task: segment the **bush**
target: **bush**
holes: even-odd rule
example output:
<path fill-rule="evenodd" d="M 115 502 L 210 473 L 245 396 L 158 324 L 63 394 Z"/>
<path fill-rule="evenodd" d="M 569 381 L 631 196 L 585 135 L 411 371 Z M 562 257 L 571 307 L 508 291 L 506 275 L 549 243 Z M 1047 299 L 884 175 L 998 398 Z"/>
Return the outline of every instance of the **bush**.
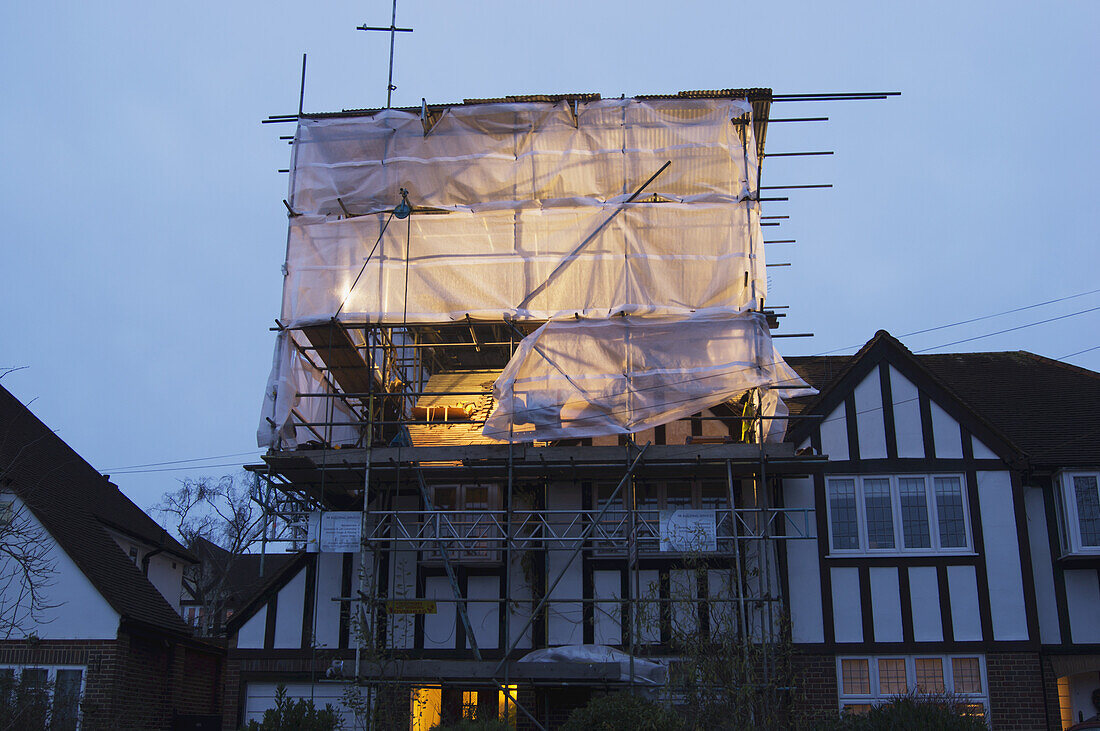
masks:
<path fill-rule="evenodd" d="M 987 726 L 981 718 L 963 715 L 967 705 L 959 699 L 948 695 L 936 696 L 907 695 L 898 697 L 888 703 L 874 707 L 864 714 L 846 714 L 833 724 L 826 727 L 831 731 L 986 731 Z"/>
<path fill-rule="evenodd" d="M 326 705 L 324 709 L 318 710 L 312 700 L 300 699 L 293 701 L 288 698 L 285 686 L 279 685 L 276 691 L 275 707 L 265 711 L 262 722 L 250 721 L 246 727 L 246 731 L 336 731 L 343 728 L 343 719 L 331 705 Z"/>
<path fill-rule="evenodd" d="M 586 706 L 574 710 L 560 731 L 680 731 L 686 728 L 677 715 L 662 705 L 625 692 L 596 696 Z"/>
<path fill-rule="evenodd" d="M 461 719 L 453 723 L 433 727 L 433 731 L 511 731 L 512 726 L 506 722 L 494 719 L 486 720 Z"/>

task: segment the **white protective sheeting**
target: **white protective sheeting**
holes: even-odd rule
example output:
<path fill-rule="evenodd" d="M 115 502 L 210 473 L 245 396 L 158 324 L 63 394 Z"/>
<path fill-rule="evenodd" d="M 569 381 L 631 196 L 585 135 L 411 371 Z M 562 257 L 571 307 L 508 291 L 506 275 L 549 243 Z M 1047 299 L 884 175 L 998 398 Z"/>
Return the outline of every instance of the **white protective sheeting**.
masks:
<path fill-rule="evenodd" d="M 634 431 L 690 414 L 757 386 L 772 385 L 789 377 L 762 324 L 746 314 L 766 298 L 766 276 L 755 189 L 758 163 L 747 101 L 724 99 L 616 99 L 585 102 L 477 104 L 449 107 L 437 118 L 391 109 L 370 115 L 301 120 L 295 140 L 290 192 L 291 216 L 281 320 L 292 329 L 280 335 L 258 434 L 259 445 L 291 448 L 310 435 L 292 421 L 329 422 L 326 399 L 298 397 L 300 392 L 325 390 L 323 376 L 293 346 L 295 327 L 329 321 L 384 323 L 442 323 L 460 320 L 549 320 L 549 324 L 525 340 L 497 386 L 503 404 L 485 429 L 517 439 L 544 439 Z M 403 221 L 390 215 L 405 188 L 415 213 Z M 569 374 L 584 390 L 554 380 L 559 370 Z M 660 170 L 636 201 L 627 199 Z"/>
<path fill-rule="evenodd" d="M 389 109 L 367 116 L 301 120 L 295 140 L 291 205 L 305 215 L 338 216 L 344 211 L 337 199 L 355 216 L 392 209 L 400 200 L 399 189 L 406 188 L 413 205 L 474 210 L 492 207 L 528 205 L 573 207 L 625 198 L 669 160 L 674 164 L 647 188 L 647 193 L 673 198 L 744 198 L 757 176 L 755 144 L 744 145 L 732 120 L 752 111 L 747 101 L 724 99 L 612 99 L 584 102 L 476 104 L 448 107 L 433 125 L 414 113 Z"/>
<path fill-rule="evenodd" d="M 500 210 L 412 216 L 403 221 L 380 215 L 327 222 L 292 219 L 283 312 L 284 321 L 293 324 L 328 320 L 338 312 L 344 321 L 435 323 L 473 318 L 498 321 L 503 318 L 544 320 L 577 315 L 603 317 L 621 312 L 659 314 L 749 307 L 766 293 L 756 204 L 639 203 L 571 208 Z M 364 270 L 363 260 L 379 242 Z"/>
<path fill-rule="evenodd" d="M 751 388 L 771 386 L 802 390 L 808 387 L 774 350 L 763 316 L 753 313 L 679 316 L 657 318 L 619 317 L 605 319 L 549 322 L 523 340 L 493 389 L 498 405 L 485 424 L 484 433 L 496 439 L 520 441 L 560 439 L 635 432 L 681 418 L 738 397 Z"/>

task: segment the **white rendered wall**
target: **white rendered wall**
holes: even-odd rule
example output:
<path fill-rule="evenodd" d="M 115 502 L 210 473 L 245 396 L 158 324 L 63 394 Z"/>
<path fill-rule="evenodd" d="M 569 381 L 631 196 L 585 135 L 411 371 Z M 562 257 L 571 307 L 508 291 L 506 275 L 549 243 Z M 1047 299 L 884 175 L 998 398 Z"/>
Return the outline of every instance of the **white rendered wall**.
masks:
<path fill-rule="evenodd" d="M 1028 639 L 1028 632 L 1020 553 L 1010 472 L 977 472 L 978 493 L 981 506 L 981 518 L 989 595 L 997 599 L 990 602 L 994 640 L 1001 641 Z"/>
<path fill-rule="evenodd" d="M 237 648 L 242 649 L 263 649 L 265 640 L 267 612 L 268 608 L 265 604 L 239 628 L 237 635 Z"/>
<path fill-rule="evenodd" d="M 1045 644 L 1060 643 L 1060 633 L 1053 568 L 1053 559 L 1051 555 L 1045 509 L 1044 492 L 1041 488 L 1026 488 L 1024 492 L 1025 512 L 1027 521 L 1040 637 L 1041 642 Z"/>
<path fill-rule="evenodd" d="M 977 588 L 976 572 L 973 566 L 949 566 L 947 569 L 953 632 L 955 641 L 976 641 L 982 639 L 982 631 Z"/>
<path fill-rule="evenodd" d="M 341 586 L 343 553 L 318 553 L 317 560 L 312 634 L 315 646 L 329 648 L 339 648 L 340 607 L 342 603 L 331 600 L 341 595 Z"/>
<path fill-rule="evenodd" d="M 596 600 L 594 608 L 594 640 L 596 644 L 615 645 L 622 643 L 621 620 L 621 605 L 618 600 L 622 598 L 621 585 L 622 572 L 618 570 L 595 570 L 593 574 L 593 595 Z"/>
<path fill-rule="evenodd" d="M 887 457 L 886 437 L 879 370 L 875 367 L 854 390 L 854 396 L 856 411 L 857 431 L 859 439 L 859 450 L 861 459 L 879 459 Z"/>
<path fill-rule="evenodd" d="M 831 573 L 832 594 L 835 638 L 837 643 L 852 642 L 863 642 L 864 632 L 862 624 L 862 615 L 859 572 L 856 567 L 835 567 L 830 569 Z"/>
<path fill-rule="evenodd" d="M 874 631 L 875 642 L 902 642 L 903 638 L 899 575 L 897 567 L 871 567 L 869 573 Z"/>
<path fill-rule="evenodd" d="M 442 601 L 437 604 L 437 613 L 424 615 L 424 641 L 423 645 L 425 649 L 454 649 L 456 645 L 456 604 L 452 601 Z M 438 576 L 425 578 L 425 598 L 430 599 L 451 600 L 455 597 L 447 576 Z"/>
<path fill-rule="evenodd" d="M 821 424 L 820 429 L 822 451 L 832 461 L 845 461 L 849 459 L 846 414 L 845 406 L 842 402 Z"/>
<path fill-rule="evenodd" d="M 500 602 L 492 601 L 479 602 L 475 599 L 486 599 L 497 600 L 501 595 L 501 579 L 496 576 L 470 576 L 467 580 L 467 592 L 468 602 L 467 611 L 473 633 L 479 648 L 484 649 L 495 649 L 499 646 Z M 472 646 L 467 638 L 467 648 Z"/>
<path fill-rule="evenodd" d="M 933 430 L 933 439 L 936 457 L 941 459 L 948 458 L 962 458 L 963 454 L 962 450 L 961 431 L 958 422 L 939 406 L 936 402 L 932 401 L 930 405 L 931 418 Z"/>
<path fill-rule="evenodd" d="M 1100 585 L 1096 569 L 1067 569 L 1064 573 L 1064 577 L 1072 643 L 1100 643 Z"/>
<path fill-rule="evenodd" d="M 26 604 L 20 604 L 18 599 L 19 589 L 13 585 L 0 588 L 0 600 L 3 606 L 3 615 L 17 618 L 17 626 L 10 637 L 0 635 L 0 639 L 20 639 L 33 633 L 43 640 L 74 639 L 116 639 L 120 618 L 68 555 L 59 546 L 34 515 L 17 496 L 4 492 L 3 499 L 12 501 L 13 520 L 27 520 L 31 530 L 39 530 L 49 541 L 48 557 L 53 563 L 53 571 L 49 576 L 47 583 L 41 584 L 46 603 L 54 607 L 38 614 L 39 621 L 31 623 Z M 10 615 L 7 608 L 19 605 Z"/>
<path fill-rule="evenodd" d="M 805 540 L 789 540 L 784 542 L 787 553 L 787 567 L 792 628 L 792 638 L 795 643 L 818 643 L 824 641 L 823 614 L 817 541 Z M 783 480 L 784 502 L 787 507 L 795 509 L 815 509 L 813 481 L 810 477 Z M 827 540 L 819 536 L 818 540 Z"/>
<path fill-rule="evenodd" d="M 300 648 L 302 643 L 302 631 L 305 596 L 306 572 L 304 568 L 278 592 L 275 627 L 274 648 L 281 649 Z"/>
<path fill-rule="evenodd" d="M 549 646 L 583 644 L 583 612 L 581 603 L 552 602 L 550 606 L 548 625 Z M 582 559 L 578 556 L 570 566 L 565 576 L 550 595 L 553 599 L 583 597 Z M 555 510 L 581 510 L 580 486 L 568 483 L 555 483 L 550 486 L 551 502 L 548 507 Z M 548 577 L 551 582 L 558 576 L 571 552 L 560 550 L 551 550 L 548 554 Z M 561 534 L 570 521 L 568 515 L 549 516 L 558 527 L 556 533 Z M 583 528 L 577 524 L 565 534 L 575 537 L 580 535 Z"/>
<path fill-rule="evenodd" d="M 889 368 L 898 456 L 902 458 L 921 458 L 925 457 L 918 388 L 891 366 Z"/>
<path fill-rule="evenodd" d="M 914 641 L 919 642 L 943 642 L 943 629 L 941 613 L 937 569 L 933 567 L 909 567 L 910 596 L 914 630 Z"/>

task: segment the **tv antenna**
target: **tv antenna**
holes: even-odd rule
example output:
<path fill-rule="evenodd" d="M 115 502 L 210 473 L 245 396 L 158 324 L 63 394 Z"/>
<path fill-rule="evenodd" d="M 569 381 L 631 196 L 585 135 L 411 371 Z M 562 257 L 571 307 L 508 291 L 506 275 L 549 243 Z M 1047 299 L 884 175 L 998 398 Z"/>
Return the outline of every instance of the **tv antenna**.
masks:
<path fill-rule="evenodd" d="M 397 0 L 393 0 L 391 19 L 391 25 L 388 27 L 381 27 L 361 25 L 356 28 L 356 30 L 365 31 L 380 31 L 389 32 L 390 36 L 389 67 L 388 75 L 386 108 L 391 108 L 392 91 L 397 88 L 393 83 L 393 66 L 395 38 L 397 32 L 413 32 L 413 28 L 400 28 L 395 26 Z"/>

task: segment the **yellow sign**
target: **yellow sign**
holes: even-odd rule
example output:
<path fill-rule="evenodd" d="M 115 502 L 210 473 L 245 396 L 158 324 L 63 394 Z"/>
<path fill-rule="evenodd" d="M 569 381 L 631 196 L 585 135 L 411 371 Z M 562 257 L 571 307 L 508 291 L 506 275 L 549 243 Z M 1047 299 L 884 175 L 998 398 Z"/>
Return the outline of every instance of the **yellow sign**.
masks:
<path fill-rule="evenodd" d="M 436 602 L 432 600 L 387 600 L 385 604 L 387 612 L 391 614 L 437 614 Z"/>

